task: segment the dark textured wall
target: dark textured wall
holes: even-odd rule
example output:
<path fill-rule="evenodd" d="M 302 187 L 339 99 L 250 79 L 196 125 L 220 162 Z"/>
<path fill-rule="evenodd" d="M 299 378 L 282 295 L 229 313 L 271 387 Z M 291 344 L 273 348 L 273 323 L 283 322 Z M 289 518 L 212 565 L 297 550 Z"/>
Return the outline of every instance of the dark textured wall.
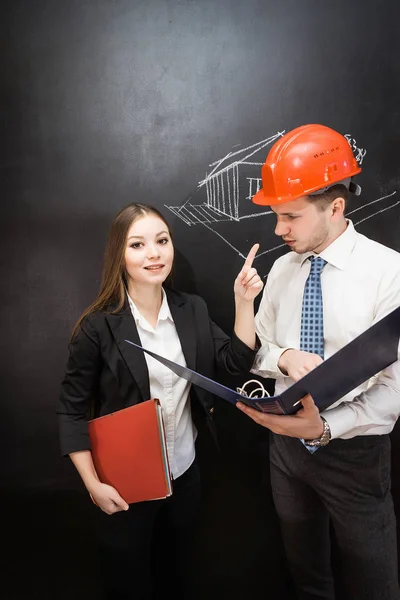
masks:
<path fill-rule="evenodd" d="M 0 355 L 2 417 L 0 427 L 0 447 L 3 455 L 1 485 L 14 517 L 10 519 L 10 581 L 28 562 L 35 591 L 27 596 L 17 591 L 29 578 L 13 580 L 13 597 L 65 598 L 71 589 L 78 599 L 77 585 L 91 587 L 91 574 L 81 563 L 66 587 L 63 560 L 83 547 L 91 554 L 90 533 L 85 530 L 86 500 L 79 481 L 70 464 L 59 457 L 55 403 L 67 355 L 67 341 L 74 322 L 97 291 L 106 232 L 113 214 L 131 200 L 155 204 L 172 224 L 177 252 L 176 284 L 186 291 L 198 291 L 207 301 L 213 318 L 229 333 L 233 322 L 233 281 L 251 244 L 257 241 L 262 245 L 255 265 L 264 277 L 275 259 L 285 250 L 273 233 L 273 217 L 249 201 L 250 178 L 256 179 L 270 145 L 259 142 L 304 123 L 323 123 L 347 134 L 364 168 L 359 180 L 364 192 L 348 209 L 361 232 L 400 251 L 399 158 L 400 104 L 396 1 L 355 0 L 351 2 L 231 0 L 152 0 L 135 2 L 126 0 L 4 0 L 1 5 L 1 152 L 2 194 L 0 274 L 2 283 Z M 267 437 L 230 406 L 219 406 L 217 415 L 222 443 L 221 455 L 208 448 L 203 452 L 208 494 L 199 546 L 199 579 L 220 592 L 215 597 L 263 597 L 268 570 L 263 557 L 268 557 L 275 596 L 279 597 L 281 555 L 271 502 L 259 491 L 266 464 L 258 450 Z M 396 505 L 400 511 L 400 472 L 394 459 L 393 482 Z M 21 554 L 16 530 L 29 531 L 28 552 Z M 44 565 L 53 565 L 45 580 L 32 560 L 36 555 Z M 397 430 L 393 433 L 394 457 L 399 453 Z M 49 561 L 60 556 L 56 566 Z"/>

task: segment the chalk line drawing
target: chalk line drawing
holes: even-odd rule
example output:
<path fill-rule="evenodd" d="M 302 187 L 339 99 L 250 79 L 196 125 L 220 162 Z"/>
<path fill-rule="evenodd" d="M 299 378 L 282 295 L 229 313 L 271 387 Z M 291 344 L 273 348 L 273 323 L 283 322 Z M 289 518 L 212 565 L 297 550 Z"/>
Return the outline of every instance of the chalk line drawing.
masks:
<path fill-rule="evenodd" d="M 393 208 L 400 205 L 400 201 L 397 201 L 389 206 L 379 210 L 356 222 L 354 222 L 354 225 L 357 225 L 377 215 Z M 381 197 L 362 206 L 346 214 L 350 215 L 371 205 L 382 201 L 395 195 L 398 191 L 393 191 L 392 193 Z"/>
<path fill-rule="evenodd" d="M 262 184 L 261 175 L 261 168 L 264 163 L 267 152 L 265 148 L 284 135 L 285 129 L 269 137 L 251 145 L 228 153 L 222 158 L 210 164 L 211 171 L 198 183 L 196 195 L 204 189 L 205 201 L 195 203 L 193 196 L 186 199 L 182 205 L 178 206 L 164 205 L 188 226 L 200 225 L 211 231 L 240 256 L 243 260 L 245 256 L 226 235 L 222 235 L 217 229 L 220 223 L 240 223 L 244 220 L 263 217 L 274 214 L 273 210 L 258 211 L 256 206 L 251 201 L 252 197 L 258 192 Z M 400 205 L 400 200 L 381 209 L 381 203 L 395 195 L 397 191 L 393 192 L 361 206 L 346 214 L 349 216 L 375 205 L 376 211 L 354 222 L 357 225 L 379 214 L 392 209 Z M 362 164 L 367 153 L 366 149 L 359 146 L 356 140 L 350 133 L 343 134 L 353 151 L 358 164 Z M 267 249 L 257 254 L 256 259 L 287 246 L 283 243 Z"/>
<path fill-rule="evenodd" d="M 344 134 L 344 136 L 347 140 L 355 155 L 357 162 L 361 165 L 365 156 L 367 152 L 367 150 L 357 146 L 357 141 L 353 138 L 352 138 L 351 134 Z"/>
<path fill-rule="evenodd" d="M 251 213 L 242 210 L 245 202 L 241 202 L 242 178 L 246 191 L 247 206 L 251 208 L 251 197 L 261 188 L 261 167 L 265 160 L 266 152 L 261 152 L 266 147 L 274 142 L 286 132 L 281 131 L 261 141 L 234 152 L 229 152 L 226 156 L 208 165 L 213 169 L 198 184 L 197 191 L 205 187 L 206 195 L 206 202 L 199 204 L 191 203 L 192 197 L 188 198 L 181 206 L 165 206 L 188 225 L 226 221 L 239 221 L 244 218 L 250 218 L 257 217 L 261 214 L 271 214 L 270 210 L 263 213 Z M 261 160 L 256 162 L 255 156 L 259 151 Z"/>

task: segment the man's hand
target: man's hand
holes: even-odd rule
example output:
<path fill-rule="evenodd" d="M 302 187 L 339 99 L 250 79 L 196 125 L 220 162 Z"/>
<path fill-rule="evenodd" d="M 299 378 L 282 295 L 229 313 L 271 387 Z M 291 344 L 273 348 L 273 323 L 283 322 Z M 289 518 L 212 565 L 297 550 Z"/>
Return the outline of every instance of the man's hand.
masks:
<path fill-rule="evenodd" d="M 295 415 L 274 415 L 260 412 L 240 402 L 235 405 L 257 423 L 277 434 L 303 439 L 312 439 L 319 438 L 323 432 L 323 422 L 320 416 L 319 411 L 310 395 L 306 395 L 301 401 L 303 407 Z"/>
<path fill-rule="evenodd" d="M 303 351 L 293 349 L 289 349 L 283 352 L 278 361 L 278 366 L 283 373 L 288 375 L 295 381 L 300 379 L 317 366 L 323 362 L 323 360 L 319 355 Z"/>
<path fill-rule="evenodd" d="M 255 244 L 251 249 L 240 272 L 237 277 L 234 283 L 234 293 L 237 299 L 248 301 L 253 301 L 263 288 L 263 284 L 258 274 L 256 269 L 252 267 L 255 256 L 259 248 L 259 244 Z"/>

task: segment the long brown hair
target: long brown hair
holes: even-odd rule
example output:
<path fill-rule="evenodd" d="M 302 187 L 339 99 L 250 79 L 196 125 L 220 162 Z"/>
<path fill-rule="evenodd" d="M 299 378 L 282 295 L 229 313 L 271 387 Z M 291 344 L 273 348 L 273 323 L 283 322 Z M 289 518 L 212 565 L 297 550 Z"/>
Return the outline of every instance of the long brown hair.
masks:
<path fill-rule="evenodd" d="M 100 288 L 98 295 L 92 304 L 81 314 L 72 331 L 71 339 L 76 335 L 84 318 L 95 312 L 102 311 L 107 311 L 111 313 L 118 313 L 123 307 L 125 300 L 125 290 L 127 286 L 127 276 L 125 266 L 125 254 L 127 235 L 132 224 L 139 218 L 153 214 L 165 223 L 172 241 L 171 229 L 163 216 L 154 206 L 137 203 L 133 203 L 122 209 L 115 217 L 110 228 L 105 250 Z M 166 284 L 170 283 L 168 275 Z"/>

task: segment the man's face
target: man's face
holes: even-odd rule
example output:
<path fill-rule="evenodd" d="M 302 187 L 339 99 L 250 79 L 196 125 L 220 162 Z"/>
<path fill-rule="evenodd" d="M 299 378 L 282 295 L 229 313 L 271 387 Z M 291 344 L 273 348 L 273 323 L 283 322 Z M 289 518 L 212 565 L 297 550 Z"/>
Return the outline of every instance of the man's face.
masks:
<path fill-rule="evenodd" d="M 331 224 L 332 209 L 331 204 L 323 210 L 313 202 L 308 201 L 306 197 L 301 198 L 279 205 L 270 206 L 277 216 L 277 224 L 275 230 L 275 234 L 282 237 L 283 241 L 295 252 L 299 254 L 311 251 L 319 253 L 331 243 Z"/>

